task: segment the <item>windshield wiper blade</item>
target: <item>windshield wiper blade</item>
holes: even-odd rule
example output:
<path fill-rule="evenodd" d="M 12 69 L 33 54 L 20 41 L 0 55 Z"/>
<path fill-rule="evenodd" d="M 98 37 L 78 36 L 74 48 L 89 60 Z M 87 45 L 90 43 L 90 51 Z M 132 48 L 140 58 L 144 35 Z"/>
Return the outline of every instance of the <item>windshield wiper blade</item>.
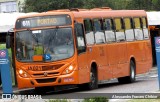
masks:
<path fill-rule="evenodd" d="M 32 32 L 28 27 L 27 29 L 30 33 L 34 39 L 37 43 L 38 45 L 38 39 Z"/>

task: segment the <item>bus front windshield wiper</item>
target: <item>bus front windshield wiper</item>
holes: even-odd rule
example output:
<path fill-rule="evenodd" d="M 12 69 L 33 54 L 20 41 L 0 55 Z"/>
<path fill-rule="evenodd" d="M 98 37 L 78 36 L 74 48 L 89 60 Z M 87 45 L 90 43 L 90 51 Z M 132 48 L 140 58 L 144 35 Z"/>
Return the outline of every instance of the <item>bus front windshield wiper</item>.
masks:
<path fill-rule="evenodd" d="M 29 31 L 31 35 L 37 44 L 38 44 L 39 40 L 38 42 L 38 39 L 35 34 L 33 34 L 31 30 L 28 28 L 27 31 Z"/>

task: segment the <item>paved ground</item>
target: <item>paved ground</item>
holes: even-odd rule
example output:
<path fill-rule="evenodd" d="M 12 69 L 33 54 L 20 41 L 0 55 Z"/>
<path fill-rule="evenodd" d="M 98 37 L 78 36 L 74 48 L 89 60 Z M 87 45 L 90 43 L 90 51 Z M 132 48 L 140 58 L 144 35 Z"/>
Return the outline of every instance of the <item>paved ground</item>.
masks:
<path fill-rule="evenodd" d="M 73 102 L 82 101 L 80 98 L 83 98 L 80 96 L 106 96 L 113 95 L 118 93 L 122 94 L 135 93 L 155 93 L 155 92 L 159 93 L 159 88 L 158 77 L 156 69 L 156 67 L 154 67 L 149 73 L 140 75 L 137 76 L 136 81 L 135 83 L 127 84 L 119 84 L 117 80 L 116 79 L 109 82 L 105 84 L 101 85 L 99 85 L 99 88 L 95 90 L 88 91 L 86 90 L 82 90 L 78 88 L 70 90 L 63 91 L 59 92 L 48 91 L 45 95 L 42 95 L 42 98 L 45 99 L 62 98 L 79 98 L 77 99 L 72 99 Z M 17 88 L 13 87 L 15 93 L 19 92 L 23 94 L 36 94 L 34 90 L 33 89 L 25 90 L 17 90 Z M 114 100 L 110 100 L 110 102 L 115 102 L 119 100 L 115 99 Z M 43 102 L 46 100 L 36 100 L 39 102 Z M 34 100 L 29 100 L 26 102 L 31 102 Z M 2 93 L 2 90 L 1 91 Z"/>

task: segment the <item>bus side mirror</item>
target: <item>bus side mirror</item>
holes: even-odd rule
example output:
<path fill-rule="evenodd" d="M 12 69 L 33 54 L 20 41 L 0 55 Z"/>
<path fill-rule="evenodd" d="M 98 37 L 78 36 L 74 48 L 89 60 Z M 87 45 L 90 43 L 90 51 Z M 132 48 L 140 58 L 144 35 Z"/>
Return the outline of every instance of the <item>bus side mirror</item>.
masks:
<path fill-rule="evenodd" d="M 6 48 L 8 48 L 6 49 L 11 48 L 11 37 L 12 36 L 8 35 L 6 37 Z"/>

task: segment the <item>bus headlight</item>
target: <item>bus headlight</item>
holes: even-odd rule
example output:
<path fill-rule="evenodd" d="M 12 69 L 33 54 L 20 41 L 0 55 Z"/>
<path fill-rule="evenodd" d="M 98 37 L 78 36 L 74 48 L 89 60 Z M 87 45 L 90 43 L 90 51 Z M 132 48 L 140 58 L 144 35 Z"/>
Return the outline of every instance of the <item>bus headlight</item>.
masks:
<path fill-rule="evenodd" d="M 74 67 L 75 66 L 71 65 L 69 67 L 65 69 L 62 73 L 63 75 L 72 73 L 74 69 Z"/>
<path fill-rule="evenodd" d="M 19 68 L 18 72 L 20 76 L 24 78 L 28 78 L 29 76 L 24 70 L 20 69 Z"/>

